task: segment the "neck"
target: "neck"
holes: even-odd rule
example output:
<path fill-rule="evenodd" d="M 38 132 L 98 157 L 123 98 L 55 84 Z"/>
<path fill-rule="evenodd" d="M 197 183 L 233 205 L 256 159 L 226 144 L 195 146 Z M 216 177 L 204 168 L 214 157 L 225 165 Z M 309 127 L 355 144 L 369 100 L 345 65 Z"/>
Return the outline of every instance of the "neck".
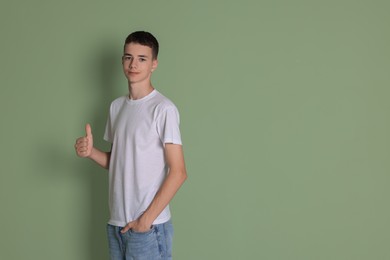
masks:
<path fill-rule="evenodd" d="M 129 98 L 133 100 L 141 99 L 151 93 L 154 89 L 154 88 L 150 83 L 146 85 L 143 85 L 131 84 L 130 81 L 128 85 L 129 89 Z"/>

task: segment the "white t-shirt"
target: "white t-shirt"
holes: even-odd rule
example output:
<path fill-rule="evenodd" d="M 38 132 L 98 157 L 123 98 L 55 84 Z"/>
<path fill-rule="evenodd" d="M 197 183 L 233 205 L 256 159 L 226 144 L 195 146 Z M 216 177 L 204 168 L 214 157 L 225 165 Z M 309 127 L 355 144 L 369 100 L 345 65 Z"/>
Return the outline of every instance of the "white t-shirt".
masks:
<path fill-rule="evenodd" d="M 132 100 L 127 96 L 119 97 L 111 103 L 108 119 L 104 136 L 105 140 L 112 143 L 112 147 L 109 171 L 109 203 L 110 215 L 109 224 L 122 227 L 140 217 L 150 204 L 165 178 L 168 170 L 165 159 L 164 152 L 165 143 L 182 144 L 179 126 L 179 114 L 177 108 L 171 101 L 156 90 L 153 90 L 149 95 L 137 100 Z M 171 216 L 168 205 L 152 224 L 160 224 L 169 220 Z"/>

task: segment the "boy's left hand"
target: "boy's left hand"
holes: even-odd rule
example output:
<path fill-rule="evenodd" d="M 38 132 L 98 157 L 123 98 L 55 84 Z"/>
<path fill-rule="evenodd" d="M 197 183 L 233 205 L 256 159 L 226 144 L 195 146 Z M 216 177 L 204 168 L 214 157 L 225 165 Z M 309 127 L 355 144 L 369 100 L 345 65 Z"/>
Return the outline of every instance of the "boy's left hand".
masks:
<path fill-rule="evenodd" d="M 140 232 L 141 233 L 149 231 L 151 229 L 151 225 L 150 225 L 143 223 L 142 222 L 140 219 L 137 219 L 137 220 L 130 222 L 121 230 L 122 235 L 123 234 L 130 230 L 130 229 L 136 232 Z"/>

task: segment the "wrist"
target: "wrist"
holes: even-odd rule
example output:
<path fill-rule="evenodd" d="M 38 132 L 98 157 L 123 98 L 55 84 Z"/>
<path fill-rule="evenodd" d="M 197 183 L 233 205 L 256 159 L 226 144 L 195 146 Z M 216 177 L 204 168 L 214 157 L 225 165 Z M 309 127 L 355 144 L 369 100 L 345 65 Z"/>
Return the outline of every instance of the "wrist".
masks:
<path fill-rule="evenodd" d="M 93 147 L 92 146 L 91 151 L 88 157 L 89 159 L 93 159 L 95 152 L 95 148 Z"/>
<path fill-rule="evenodd" d="M 140 216 L 139 221 L 140 224 L 145 227 L 150 228 L 152 226 L 153 222 L 153 219 L 152 221 L 146 212 L 144 214 Z"/>

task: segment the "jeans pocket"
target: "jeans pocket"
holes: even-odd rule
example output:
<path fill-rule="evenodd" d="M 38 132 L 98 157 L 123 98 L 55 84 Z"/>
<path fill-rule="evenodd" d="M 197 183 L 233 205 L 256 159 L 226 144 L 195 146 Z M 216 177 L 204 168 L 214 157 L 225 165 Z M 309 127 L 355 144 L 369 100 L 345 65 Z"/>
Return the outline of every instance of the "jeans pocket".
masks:
<path fill-rule="evenodd" d="M 161 259 L 161 250 L 158 241 L 158 237 L 156 228 L 152 227 L 151 229 L 145 232 L 140 232 L 129 230 L 127 238 L 126 251 L 128 251 L 129 256 L 130 257 L 126 259 L 152 259 L 154 260 Z"/>
<path fill-rule="evenodd" d="M 143 232 L 133 231 L 135 230 L 131 229 L 129 230 L 132 234 L 141 235 L 147 235 L 153 233 L 154 229 L 154 226 L 152 226 L 150 230 Z"/>

